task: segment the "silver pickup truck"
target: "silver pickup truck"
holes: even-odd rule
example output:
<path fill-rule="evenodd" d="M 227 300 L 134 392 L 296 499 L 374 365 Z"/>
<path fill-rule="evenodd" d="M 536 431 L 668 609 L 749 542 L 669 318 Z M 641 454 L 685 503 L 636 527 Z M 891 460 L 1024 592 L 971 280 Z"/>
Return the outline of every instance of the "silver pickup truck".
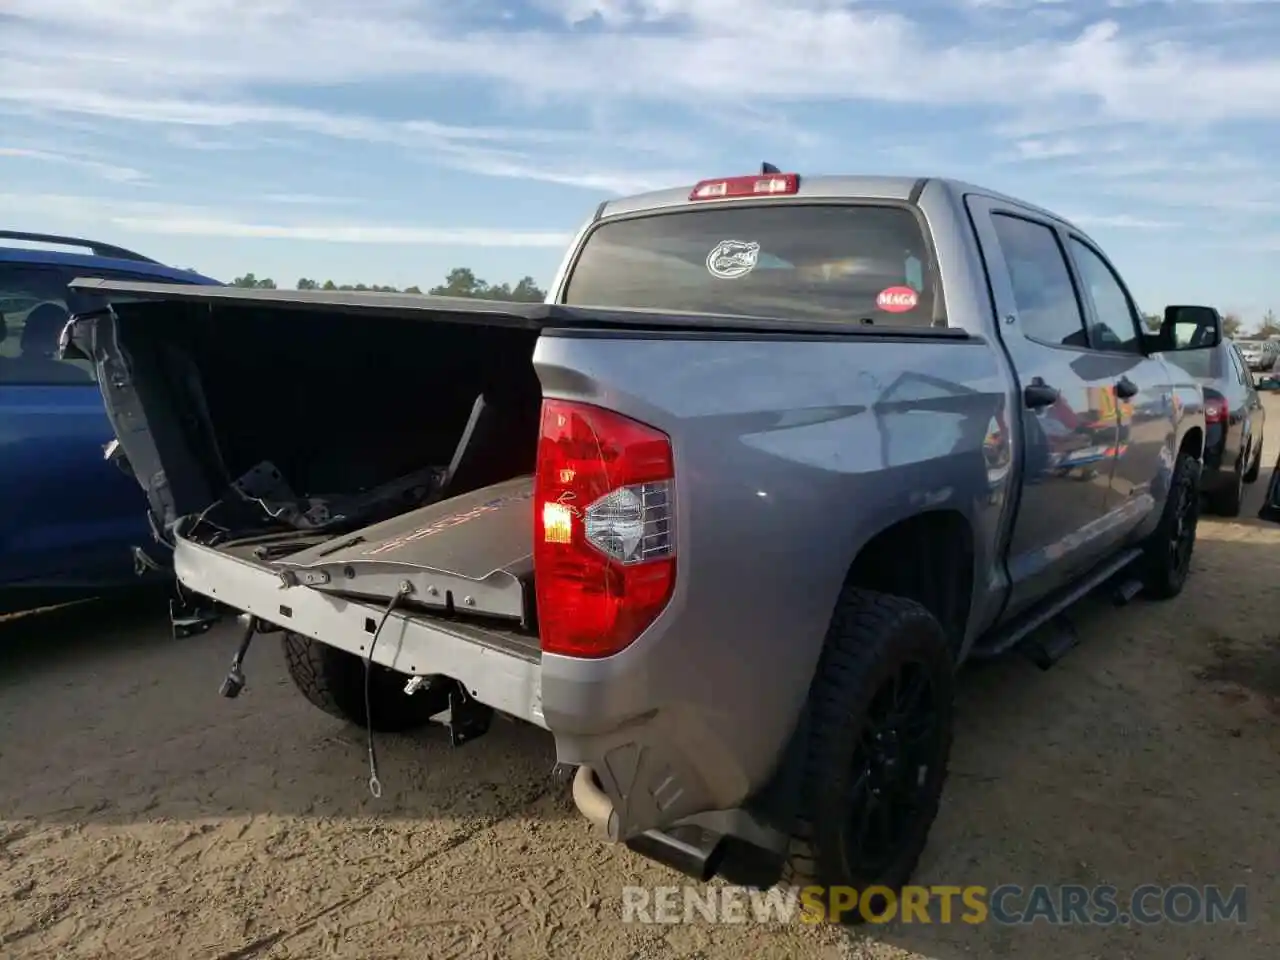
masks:
<path fill-rule="evenodd" d="M 549 730 L 580 809 L 605 837 L 695 876 L 742 875 L 831 890 L 906 883 L 923 849 L 942 794 L 952 736 L 953 672 L 965 660 L 1021 649 L 1048 667 L 1072 645 L 1060 612 L 1104 585 L 1119 600 L 1174 597 L 1185 584 L 1195 538 L 1204 423 L 1202 388 L 1175 363 L 1180 341 L 1202 348 L 1222 338 L 1216 311 L 1171 307 L 1160 331 L 1148 332 L 1119 274 L 1088 235 L 1053 213 L 988 190 L 943 179 L 799 176 L 766 170 L 602 204 L 574 241 L 545 304 L 521 305 L 412 295 L 276 291 L 77 280 L 113 305 L 69 325 L 64 350 L 93 358 L 120 447 L 149 498 L 153 527 L 186 591 L 242 614 L 247 633 L 223 692 L 240 692 L 244 649 L 255 633 L 279 632 L 296 686 L 319 708 L 371 730 L 391 730 L 442 721 L 457 744 L 483 734 L 495 710 Z"/>

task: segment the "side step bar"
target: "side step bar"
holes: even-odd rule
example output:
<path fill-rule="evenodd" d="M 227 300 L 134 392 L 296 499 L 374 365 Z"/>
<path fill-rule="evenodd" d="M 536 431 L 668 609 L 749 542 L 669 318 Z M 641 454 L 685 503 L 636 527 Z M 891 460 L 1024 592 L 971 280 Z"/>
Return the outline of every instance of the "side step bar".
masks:
<path fill-rule="evenodd" d="M 1000 656 L 1027 642 L 1032 659 L 1046 669 L 1051 666 L 1075 645 L 1073 632 L 1060 627 L 1055 636 L 1038 645 L 1031 637 L 1037 629 L 1059 618 L 1066 609 L 1110 580 L 1141 557 L 1143 552 L 1136 547 L 1122 553 L 1098 567 L 1090 575 L 1044 604 L 1021 616 L 996 633 L 989 641 L 974 649 L 973 657 L 986 659 Z M 1125 581 L 1119 588 L 1116 601 L 1126 602 L 1138 592 L 1133 581 Z"/>

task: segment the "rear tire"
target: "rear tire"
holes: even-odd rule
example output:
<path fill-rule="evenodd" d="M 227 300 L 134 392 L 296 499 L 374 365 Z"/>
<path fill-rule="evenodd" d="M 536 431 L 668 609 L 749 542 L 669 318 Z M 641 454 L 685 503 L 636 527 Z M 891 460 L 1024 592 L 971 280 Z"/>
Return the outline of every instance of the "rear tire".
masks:
<path fill-rule="evenodd" d="M 1260 472 L 1263 444 L 1263 437 L 1259 436 L 1256 440 L 1253 441 L 1254 453 L 1251 465 L 1245 473 L 1243 479 L 1246 484 L 1251 484 L 1257 481 Z"/>
<path fill-rule="evenodd" d="M 810 729 L 799 810 L 782 875 L 783 885 L 821 889 L 825 921 L 855 925 L 867 919 L 864 909 L 850 909 L 852 897 L 875 885 L 897 892 L 910 880 L 937 814 L 951 746 L 954 665 L 945 633 L 935 617 L 913 600 L 847 587 L 838 601 L 809 694 Z M 878 914 L 885 906 L 872 901 L 871 909 Z"/>
<path fill-rule="evenodd" d="M 353 654 L 294 633 L 285 633 L 282 641 L 288 672 L 295 685 L 309 702 L 331 716 L 377 732 L 400 732 L 424 726 L 436 715 L 448 708 L 447 692 L 442 684 L 424 687 L 411 696 L 403 691 L 408 677 L 377 664 L 370 665 L 369 698 L 371 718 L 366 717 L 364 661 Z"/>
<path fill-rule="evenodd" d="M 1230 473 L 1230 486 L 1213 492 L 1207 498 L 1207 505 L 1213 514 L 1226 517 L 1236 517 L 1240 514 L 1244 497 L 1244 461 L 1242 456 Z"/>
<path fill-rule="evenodd" d="M 1144 594 L 1153 599 L 1171 599 L 1182 591 L 1189 573 L 1199 516 L 1201 464 L 1186 452 L 1179 452 L 1176 462 L 1169 492 L 1159 524 L 1144 546 L 1144 555 L 1141 561 Z"/>

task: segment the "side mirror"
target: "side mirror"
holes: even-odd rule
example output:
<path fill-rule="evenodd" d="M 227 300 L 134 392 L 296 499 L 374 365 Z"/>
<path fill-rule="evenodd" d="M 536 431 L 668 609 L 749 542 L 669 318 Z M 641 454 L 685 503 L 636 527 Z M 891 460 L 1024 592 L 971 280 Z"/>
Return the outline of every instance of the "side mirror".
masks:
<path fill-rule="evenodd" d="M 1223 341 L 1223 328 L 1221 316 L 1214 307 L 1187 305 L 1166 306 L 1158 337 L 1161 351 L 1175 351 L 1214 348 Z"/>

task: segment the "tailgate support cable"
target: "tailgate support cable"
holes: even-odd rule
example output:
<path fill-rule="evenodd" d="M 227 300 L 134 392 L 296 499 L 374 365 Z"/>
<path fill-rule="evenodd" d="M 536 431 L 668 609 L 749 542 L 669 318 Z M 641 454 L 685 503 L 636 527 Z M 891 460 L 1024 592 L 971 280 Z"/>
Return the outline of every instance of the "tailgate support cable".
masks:
<path fill-rule="evenodd" d="M 413 585 L 407 580 L 400 583 L 397 591 L 391 598 L 384 610 L 370 641 L 367 654 L 364 658 L 364 688 L 365 724 L 367 739 L 368 766 L 370 774 L 368 784 L 371 795 L 378 800 L 382 795 L 382 787 L 378 772 L 371 704 L 371 683 L 374 649 L 381 633 L 391 614 L 399 602 L 413 591 Z"/>

